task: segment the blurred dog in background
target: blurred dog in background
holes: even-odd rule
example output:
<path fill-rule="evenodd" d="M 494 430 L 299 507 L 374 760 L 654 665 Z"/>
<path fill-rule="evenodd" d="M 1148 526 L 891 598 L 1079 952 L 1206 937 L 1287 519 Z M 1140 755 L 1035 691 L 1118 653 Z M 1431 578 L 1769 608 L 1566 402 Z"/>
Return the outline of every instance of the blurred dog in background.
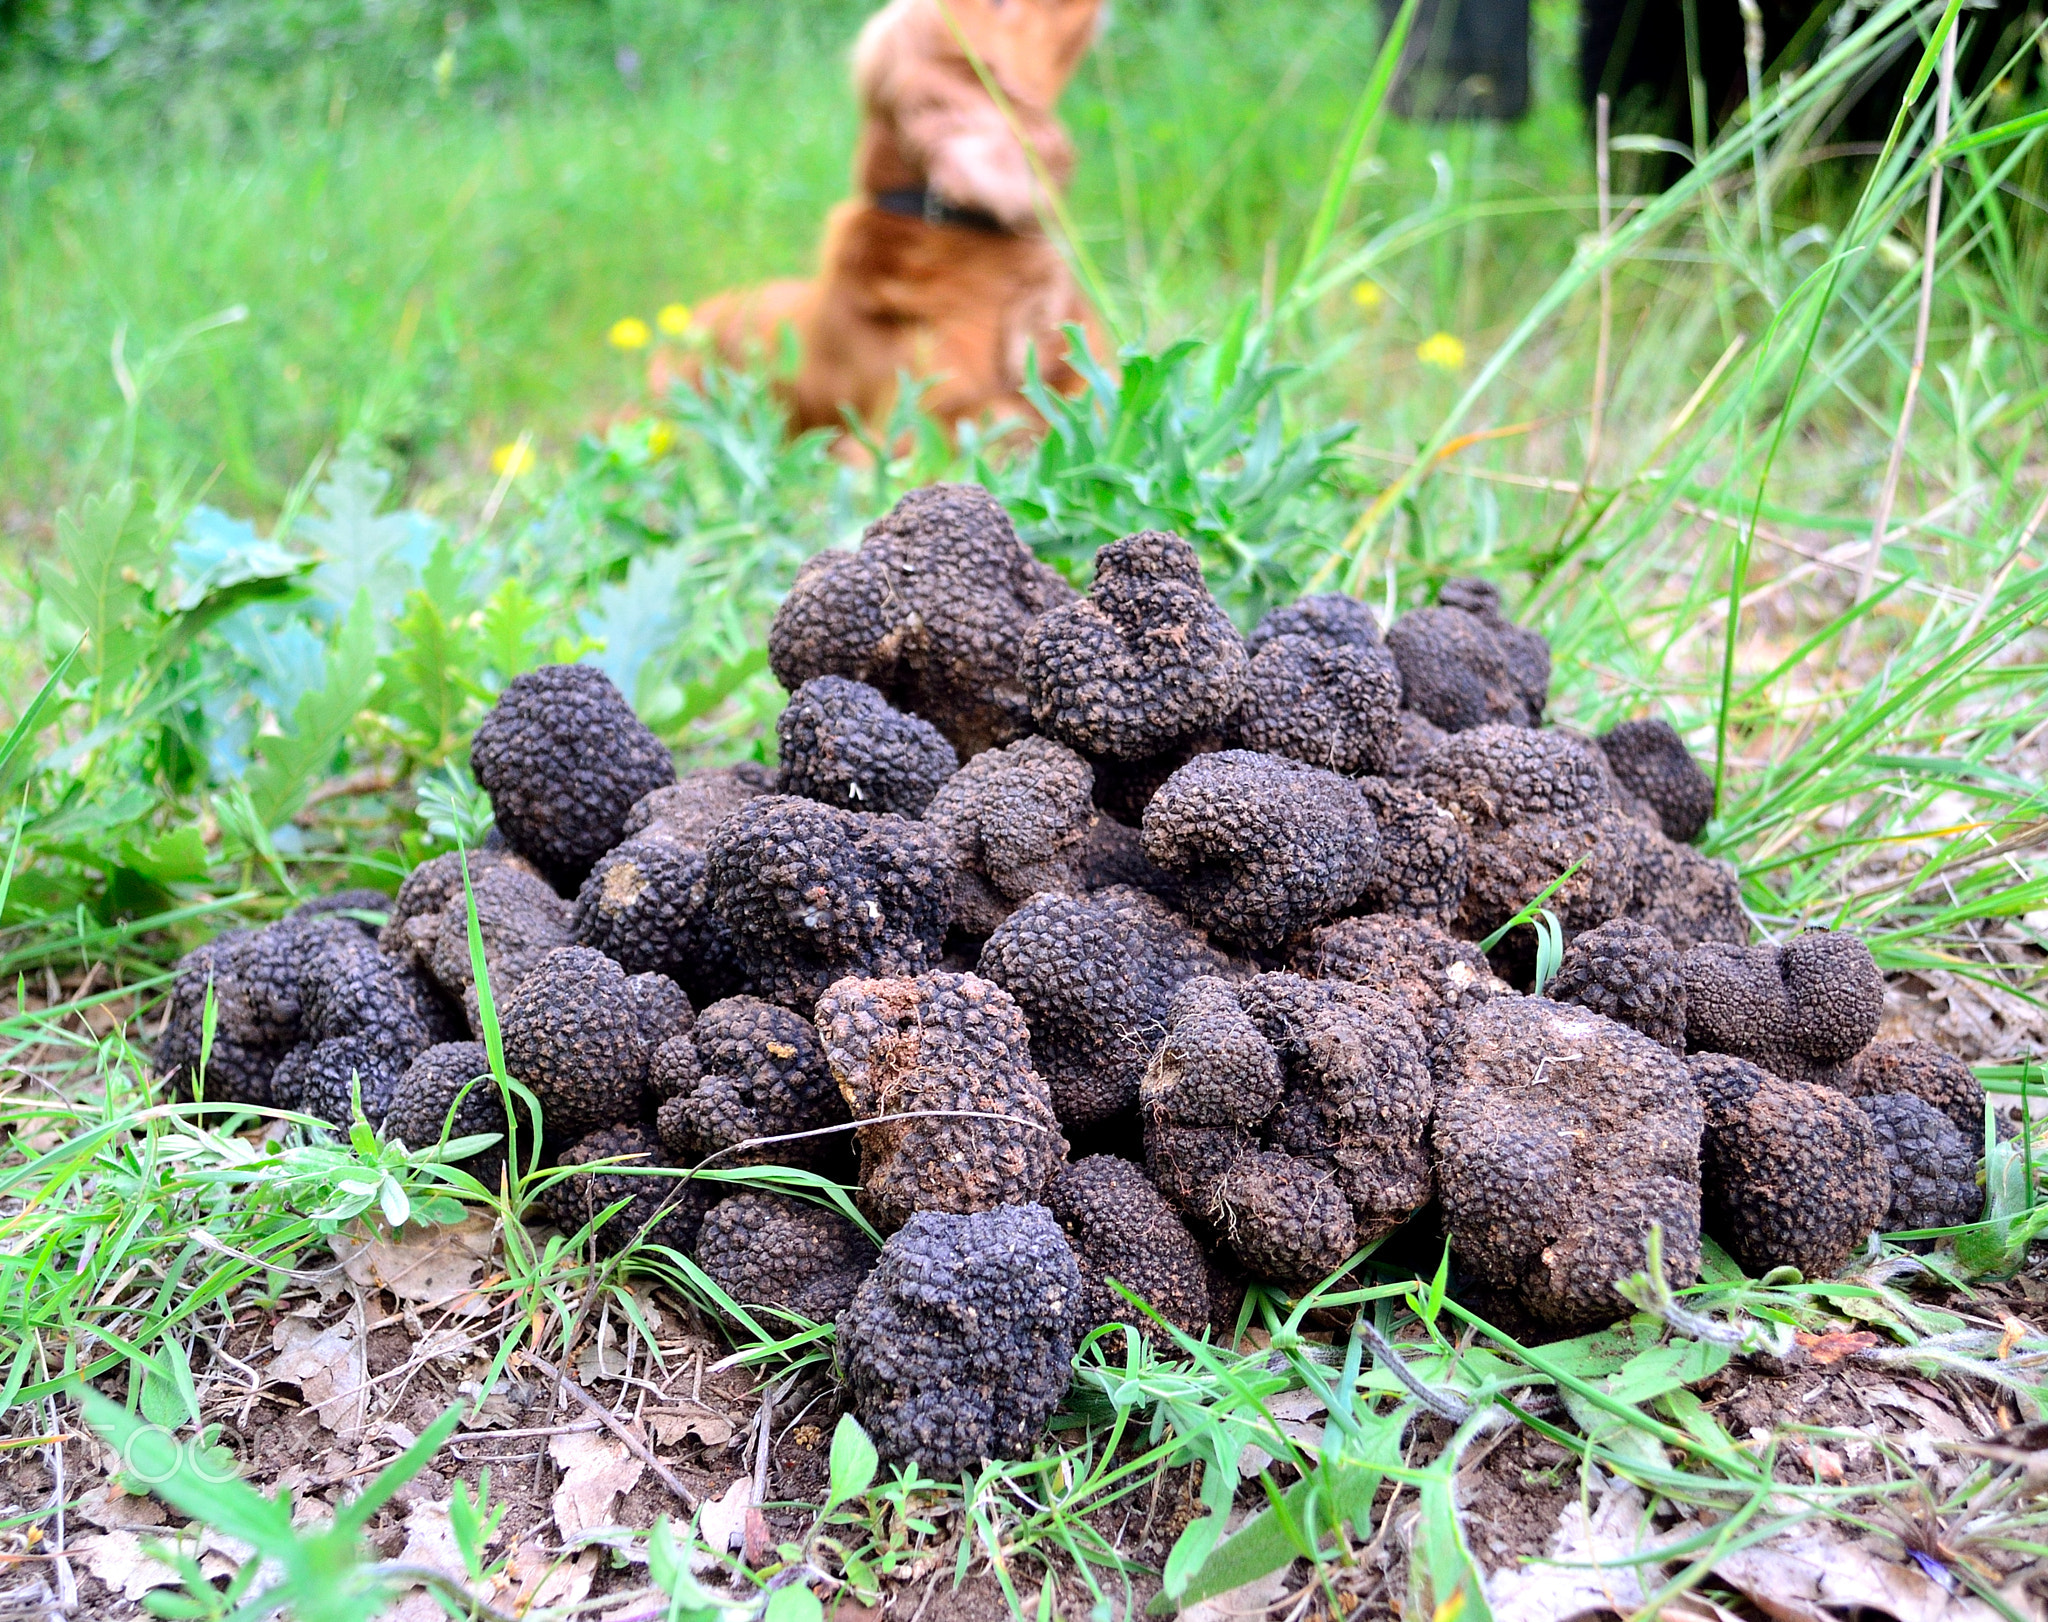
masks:
<path fill-rule="evenodd" d="M 1083 381 L 1068 362 L 1065 323 L 1081 323 L 1097 352 L 1095 318 L 1045 229 L 1049 188 L 1064 191 L 1073 172 L 1074 150 L 1052 109 L 1096 34 L 1102 0 L 893 0 L 861 30 L 852 61 L 863 120 L 853 167 L 856 194 L 827 218 L 817 276 L 718 293 L 698 306 L 696 351 L 658 351 L 649 374 L 657 393 L 694 380 L 704 348 L 734 367 L 774 359 L 791 333 L 801 356 L 795 375 L 778 384 L 794 431 L 845 424 L 845 410 L 876 431 L 888 420 L 902 373 L 931 383 L 923 408 L 949 426 L 988 415 L 1038 417 L 1021 393 L 1028 353 L 1035 350 L 1040 375 L 1053 389 L 1075 393 Z"/>

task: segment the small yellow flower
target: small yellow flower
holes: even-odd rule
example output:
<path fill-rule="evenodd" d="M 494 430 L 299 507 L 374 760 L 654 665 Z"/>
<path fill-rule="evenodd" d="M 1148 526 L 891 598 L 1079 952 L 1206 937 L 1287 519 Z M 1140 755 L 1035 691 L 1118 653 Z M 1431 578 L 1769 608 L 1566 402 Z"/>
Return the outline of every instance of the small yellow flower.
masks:
<path fill-rule="evenodd" d="M 648 454 L 653 457 L 659 457 L 666 454 L 674 445 L 675 437 L 672 427 L 666 422 L 657 419 L 650 427 L 646 442 Z"/>
<path fill-rule="evenodd" d="M 612 324 L 607 333 L 607 341 L 615 348 L 629 351 L 644 348 L 651 342 L 652 333 L 647 323 L 638 317 L 624 317 Z"/>
<path fill-rule="evenodd" d="M 1466 356 L 1465 346 L 1459 338 L 1446 332 L 1438 331 L 1422 342 L 1416 351 L 1418 362 L 1448 371 L 1457 371 L 1464 365 Z"/>
<path fill-rule="evenodd" d="M 517 478 L 530 471 L 535 464 L 535 456 L 529 443 L 522 440 L 500 445 L 493 453 L 491 459 L 492 472 L 502 478 Z"/>
<path fill-rule="evenodd" d="M 1369 279 L 1362 279 L 1352 287 L 1351 296 L 1353 303 L 1360 309 L 1366 311 L 1376 310 L 1384 301 L 1384 292 L 1377 283 Z"/>
<path fill-rule="evenodd" d="M 688 331 L 692 323 L 693 313 L 688 304 L 673 302 L 662 307 L 656 315 L 656 324 L 662 334 L 673 337 L 682 335 Z"/>

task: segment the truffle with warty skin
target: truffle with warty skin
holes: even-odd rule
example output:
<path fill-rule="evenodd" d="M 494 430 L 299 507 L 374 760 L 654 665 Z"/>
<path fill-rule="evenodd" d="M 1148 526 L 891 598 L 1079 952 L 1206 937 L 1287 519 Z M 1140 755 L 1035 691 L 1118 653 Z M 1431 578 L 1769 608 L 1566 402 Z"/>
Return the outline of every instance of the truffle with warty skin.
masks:
<path fill-rule="evenodd" d="M 502 1098 L 491 1073 L 486 1049 L 481 1042 L 440 1043 L 418 1054 L 398 1081 L 381 1129 L 384 1138 L 401 1142 L 415 1150 L 442 1142 L 444 1130 L 449 1141 L 469 1135 L 497 1134 L 500 1142 L 449 1163 L 467 1171 L 488 1189 L 498 1188 L 505 1165 L 507 1123 Z"/>
<path fill-rule="evenodd" d="M 1456 938 L 1426 919 L 1389 914 L 1372 914 L 1344 919 L 1316 931 L 1295 955 L 1294 968 L 1308 977 L 1345 980 L 1375 988 L 1401 1000 L 1425 1031 L 1439 1031 L 1450 1014 L 1472 1003 L 1513 992 L 1495 978 L 1485 956 L 1473 943 Z"/>
<path fill-rule="evenodd" d="M 813 677 L 794 692 L 778 719 L 779 791 L 852 810 L 922 816 L 938 789 L 960 766 L 953 747 L 932 723 L 894 709 L 875 687 L 840 676 Z"/>
<path fill-rule="evenodd" d="M 665 1149 L 680 1165 L 711 1161 L 722 1170 L 759 1163 L 811 1167 L 835 1163 L 845 1155 L 844 1135 L 830 1134 L 744 1148 L 754 1140 L 815 1132 L 850 1119 L 812 1022 L 791 1010 L 744 995 L 716 1002 L 700 1011 L 690 1029 L 663 1042 L 651 1059 L 648 1084 L 659 1101 L 656 1122 Z"/>
<path fill-rule="evenodd" d="M 731 1184 L 691 1178 L 667 1160 L 653 1134 L 637 1122 L 601 1127 L 582 1136 L 558 1157 L 558 1167 L 586 1168 L 549 1184 L 536 1199 L 541 1211 L 562 1231 L 572 1235 L 622 1199 L 626 1206 L 598 1226 L 593 1237 L 599 1254 L 615 1254 L 637 1239 L 688 1254 L 696 1244 L 706 1213 L 730 1192 Z M 616 1166 L 593 1163 L 617 1160 Z"/>
<path fill-rule="evenodd" d="M 706 853 L 713 910 L 729 933 L 749 991 L 806 1012 L 826 986 L 849 975 L 914 975 L 940 962 L 952 905 L 956 867 L 950 838 L 941 828 L 895 816 L 855 813 L 788 795 L 753 798 L 719 824 Z"/>
<path fill-rule="evenodd" d="M 1714 810 L 1714 784 L 1687 749 L 1676 730 L 1663 719 L 1647 718 L 1623 722 L 1596 740 L 1621 784 L 1654 807 L 1662 833 L 1678 843 L 1689 844 L 1699 838 Z"/>
<path fill-rule="evenodd" d="M 769 662 L 778 681 L 791 692 L 818 675 L 840 675 L 871 684 L 896 707 L 928 720 L 945 735 L 962 760 L 1031 731 L 1027 701 L 1016 677 L 1025 628 L 1040 615 L 1075 598 L 1074 589 L 1022 546 L 1006 513 L 983 488 L 968 484 L 939 484 L 910 492 L 865 532 L 857 552 L 821 551 L 805 563 L 769 628 Z"/>
<path fill-rule="evenodd" d="M 1129 761 L 1097 756 L 1091 760 L 1095 772 L 1094 799 L 1097 808 L 1113 819 L 1135 828 L 1141 824 L 1143 813 L 1161 786 L 1176 772 L 1192 760 L 1217 751 L 1226 746 L 1221 730 L 1204 733 L 1183 741 L 1162 752 Z"/>
<path fill-rule="evenodd" d="M 1854 1096 L 1866 1097 L 1884 1094 L 1912 1094 L 1946 1115 L 1969 1144 L 1982 1144 L 1986 1101 L 1983 1086 L 1967 1062 L 1924 1039 L 1874 1041 L 1860 1052 L 1837 1085 Z"/>
<path fill-rule="evenodd" d="M 976 971 L 1014 997 L 1029 1028 L 1032 1055 L 1061 1124 L 1071 1130 L 1098 1126 L 1131 1109 L 1174 991 L 1192 976 L 1227 974 L 1229 961 L 1151 894 L 1113 886 L 1081 899 L 1047 892 L 1024 903 L 988 938 Z"/>
<path fill-rule="evenodd" d="M 1090 834 L 1098 818 L 1091 801 L 1095 773 L 1085 759 L 1049 738 L 1031 737 L 978 755 L 941 786 L 924 814 L 926 822 L 951 836 L 959 872 L 954 911 L 955 927 L 970 937 L 986 937 L 1024 900 L 1040 892 L 1079 893 L 1085 886 Z"/>
<path fill-rule="evenodd" d="M 666 1040 L 691 1028 L 692 1010 L 682 991 L 662 975 L 628 975 L 618 963 L 591 948 L 570 945 L 543 956 L 500 1010 L 503 1050 L 508 1071 L 532 1090 L 542 1106 L 544 1130 L 551 1141 L 571 1141 L 599 1128 L 642 1119 L 647 1101 L 647 1078 L 652 1055 Z"/>
<path fill-rule="evenodd" d="M 640 837 L 702 850 L 719 822 L 749 799 L 776 792 L 777 770 L 749 760 L 724 767 L 698 769 L 682 773 L 676 782 L 643 795 L 628 812 L 622 829 L 625 839 Z"/>
<path fill-rule="evenodd" d="M 225 933 L 187 953 L 177 964 L 170 994 L 170 1009 L 153 1055 L 157 1072 L 166 1087 L 186 1091 L 200 1081 L 205 1007 L 210 991 L 215 1011 L 215 1033 L 203 1072 L 205 1096 L 213 1100 L 260 1106 L 271 1104 L 271 1079 L 279 1063 L 300 1040 L 300 926 L 277 926 Z"/>
<path fill-rule="evenodd" d="M 1045 1188 L 1044 1203 L 1064 1229 L 1084 1279 L 1077 1335 L 1114 1322 L 1152 1329 L 1143 1315 L 1110 1285 L 1113 1278 L 1185 1333 L 1198 1336 L 1210 1318 L 1206 1260 L 1199 1244 L 1136 1163 L 1111 1155 L 1095 1155 L 1066 1166 Z"/>
<path fill-rule="evenodd" d="M 1498 612 L 1498 593 L 1484 582 L 1451 582 L 1445 586 L 1436 607 L 1413 610 L 1393 622 L 1384 639 L 1401 672 L 1405 707 L 1451 734 L 1492 723 L 1529 728 L 1539 726 L 1549 690 L 1550 656 L 1544 639 L 1505 620 Z"/>
<path fill-rule="evenodd" d="M 1400 740 L 1401 677 L 1391 655 L 1381 645 L 1329 644 L 1304 635 L 1282 635 L 1268 639 L 1251 658 L 1242 700 L 1226 732 L 1232 746 L 1285 756 L 1346 775 L 1384 772 L 1397 758 Z"/>
<path fill-rule="evenodd" d="M 1684 958 L 1688 1050 L 1744 1057 L 1782 1078 L 1841 1086 L 1851 1078 L 1848 1063 L 1872 1041 L 1882 1016 L 1886 985 L 1866 945 L 1853 934 L 1818 929 L 1805 931 L 1784 944 L 1741 948 L 1710 943 L 1694 947 Z"/>
<path fill-rule="evenodd" d="M 1350 909 L 1362 894 L 1378 854 L 1378 836 L 1371 807 L 1356 781 L 1296 761 L 1235 749 L 1198 757 L 1173 775 L 1148 805 L 1143 822 L 1143 848 L 1153 862 L 1179 876 L 1188 916 L 1220 939 L 1255 948 L 1275 948 Z"/>
<path fill-rule="evenodd" d="M 1685 1052 L 1685 988 L 1680 955 L 1661 931 L 1632 919 L 1614 919 L 1574 936 L 1545 992 L 1553 1001 L 1580 1005 L 1639 1031 L 1673 1051 Z"/>
<path fill-rule="evenodd" d="M 816 1322 L 829 1322 L 845 1310 L 879 1257 L 875 1245 L 851 1222 L 838 1212 L 809 1201 L 747 1189 L 721 1201 L 706 1214 L 696 1240 L 694 1260 L 740 1306 L 773 1308 Z"/>
<path fill-rule="evenodd" d="M 1705 1111 L 1701 1161 L 1703 1225 L 1750 1274 L 1760 1276 L 1779 1266 L 1793 1266 L 1810 1279 L 1838 1273 L 1883 1222 L 1892 1198 L 1890 1175 L 1873 1125 L 1854 1102 L 1827 1088 L 1782 1080 L 1743 1060 L 1723 1055 L 1698 1055 L 1686 1062 Z"/>
<path fill-rule="evenodd" d="M 1019 676 L 1030 697 L 1032 717 L 1040 731 L 1085 754 L 1135 762 L 1225 725 L 1243 697 L 1248 661 L 1242 637 L 1210 594 L 1193 547 L 1177 536 L 1155 531 L 1135 534 L 1105 546 L 1097 554 L 1095 579 L 1088 597 L 1042 615 L 1025 633 Z"/>
<path fill-rule="evenodd" d="M 650 832 L 626 839 L 598 861 L 578 893 L 571 918 L 574 942 L 602 951 L 630 973 L 659 973 L 677 982 L 694 1001 L 714 1001 L 738 991 L 742 974 L 730 931 L 711 905 L 707 853 L 675 840 L 660 838 Z"/>
<path fill-rule="evenodd" d="M 394 898 L 385 892 L 366 888 L 351 888 L 310 897 L 295 907 L 291 916 L 302 920 L 330 914 L 345 916 L 373 939 L 379 934 L 383 921 L 387 921 L 394 907 Z M 379 921 L 369 921 L 359 914 L 370 915 Z"/>
<path fill-rule="evenodd" d="M 1952 1227 L 1979 1220 L 1984 1211 L 1985 1191 L 1979 1179 L 1981 1137 L 1967 1139 L 1938 1108 L 1912 1093 L 1878 1093 L 1847 1100 L 1870 1120 L 1889 1172 L 1892 1197 L 1882 1225 L 1891 1233 Z"/>
<path fill-rule="evenodd" d="M 479 725 L 471 744 L 470 765 L 479 785 L 490 795 L 497 829 L 511 849 L 528 858 L 562 894 L 573 894 L 598 858 L 622 840 L 626 815 L 643 795 L 676 781 L 673 761 L 666 747 L 637 717 L 623 695 L 604 672 L 586 665 L 553 665 L 515 676 Z"/>
<path fill-rule="evenodd" d="M 1276 637 L 1303 636 L 1329 647 L 1370 648 L 1383 644 L 1377 617 L 1360 600 L 1340 594 L 1319 594 L 1301 597 L 1293 603 L 1268 610 L 1247 638 L 1247 650 L 1254 655 Z"/>
<path fill-rule="evenodd" d="M 1750 924 L 1741 902 L 1740 882 L 1733 864 L 1706 856 L 1655 831 L 1646 829 L 1635 871 L 1635 893 L 1628 914 L 1659 929 L 1681 953 L 1708 941 L 1739 947 L 1749 944 Z"/>
<path fill-rule="evenodd" d="M 1356 780 L 1373 813 L 1378 836 L 1377 853 L 1358 903 L 1362 910 L 1424 918 L 1447 926 L 1455 921 L 1461 910 L 1471 864 L 1471 839 L 1462 818 L 1407 783 L 1369 775 Z"/>
<path fill-rule="evenodd" d="M 1412 710 L 1404 708 L 1399 715 L 1399 731 L 1394 758 L 1384 773 L 1388 778 L 1403 781 L 1412 780 L 1421 770 L 1428 756 L 1451 735 Z"/>
<path fill-rule="evenodd" d="M 974 974 L 936 972 L 913 977 L 839 980 L 818 1000 L 817 1027 L 833 1074 L 854 1120 L 863 1210 L 884 1233 L 901 1226 L 917 1211 L 969 1212 L 1035 1200 L 1067 1152 L 1045 1083 L 1033 1069 L 1027 1028 L 1017 1004 L 1004 989 Z"/>
<path fill-rule="evenodd" d="M 527 971 L 547 952 L 572 942 L 572 909 L 530 862 L 507 851 L 477 851 L 467 856 L 469 884 L 465 893 L 462 854 L 448 853 L 421 864 L 404 880 L 379 939 L 385 951 L 410 962 L 431 977 L 445 997 L 465 1010 L 473 1034 L 479 1034 L 468 929 L 469 906 L 473 900 L 486 968 L 495 1002 L 501 1005 Z"/>
<path fill-rule="evenodd" d="M 1673 1287 L 1691 1284 L 1699 1268 L 1701 1103 L 1682 1059 L 1644 1035 L 1582 1008 L 1533 997 L 1502 997 L 1462 1009 L 1435 1051 L 1436 1108 L 1434 1138 L 1436 1183 L 1455 1258 L 1481 1288 L 1499 1293 L 1546 1328 L 1570 1332 L 1612 1322 L 1631 1311 L 1614 1284 L 1646 1266 L 1649 1226 L 1661 1225 L 1666 1275 Z"/>
<path fill-rule="evenodd" d="M 1382 1236 L 1422 1207 L 1431 1192 L 1427 1134 L 1434 1093 L 1422 1030 L 1398 999 L 1362 985 L 1269 972 L 1236 983 L 1206 976 L 1185 983 L 1171 1001 L 1166 1032 L 1141 1085 L 1148 1171 L 1169 1202 L 1200 1230 L 1224 1242 L 1253 1273 L 1294 1285 L 1312 1282 L 1335 1270 L 1358 1246 Z"/>
<path fill-rule="evenodd" d="M 919 1212 L 892 1236 L 837 1324 L 838 1358 L 852 1410 L 886 1463 L 915 1462 L 930 1478 L 956 1480 L 988 1459 L 1028 1458 L 1038 1433 L 1068 1389 L 1083 1289 L 1082 1275 L 1059 1225 L 1043 1206 L 1023 1203 L 974 1213 Z"/>

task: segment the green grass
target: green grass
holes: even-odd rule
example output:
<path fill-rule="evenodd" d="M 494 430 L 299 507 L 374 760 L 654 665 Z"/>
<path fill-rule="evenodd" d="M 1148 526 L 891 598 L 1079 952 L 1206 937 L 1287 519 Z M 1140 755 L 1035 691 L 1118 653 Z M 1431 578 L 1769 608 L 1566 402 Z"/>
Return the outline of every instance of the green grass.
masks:
<path fill-rule="evenodd" d="M 1590 729 L 1647 710 L 1678 723 L 1722 788 L 1707 846 L 1736 861 L 1761 930 L 1837 922 L 1865 933 L 1884 966 L 1977 979 L 2042 1007 L 2048 716 L 2042 123 L 1972 147 L 1969 134 L 2030 110 L 1957 100 L 1923 387 L 1906 433 L 1935 79 L 1881 157 L 1830 169 L 1809 161 L 1842 86 L 1900 41 L 1931 66 L 1941 8 L 1882 7 L 1656 198 L 1626 195 L 1634 153 L 1617 152 L 1618 225 L 1598 238 L 1589 159 L 1561 70 L 1568 19 L 1546 11 L 1540 113 L 1515 131 L 1385 125 L 1352 175 L 1332 171 L 1379 41 L 1369 8 L 1286 4 L 1126 7 L 1066 106 L 1084 152 L 1074 218 L 1130 351 L 1035 451 L 987 459 L 903 415 L 900 453 L 859 474 L 779 434 L 758 378 L 598 431 L 639 382 L 602 336 L 615 317 L 800 265 L 844 174 L 848 7 L 500 12 L 455 32 L 422 11 L 334 47 L 122 57 L 100 71 L 15 64 L 0 87 L 5 321 L 0 323 L 0 469 L 15 590 L 0 675 L 20 723 L 1 751 L 0 971 L 21 977 L 0 1048 L 22 1085 L 0 1107 L 0 1412 L 30 1403 L 52 1431 L 71 1379 L 125 1375 L 138 1412 L 189 1429 L 194 1350 L 230 1302 L 261 1305 L 350 1217 L 484 1207 L 508 1224 L 498 1323 L 566 1361 L 601 1300 L 631 1317 L 630 1276 L 646 1272 L 741 1324 L 735 1356 L 778 1378 L 827 1355 L 820 1328 L 739 1317 L 687 1260 L 647 1244 L 598 1263 L 576 1235 L 534 1240 L 518 1221 L 547 1170 L 484 1190 L 418 1153 L 287 1121 L 271 1154 L 215 1110 L 151 1094 L 142 1051 L 165 964 L 197 939 L 343 881 L 381 884 L 481 828 L 465 739 L 503 681 L 549 658 L 595 657 L 687 760 L 761 754 L 779 698 L 758 649 L 795 563 L 934 476 L 984 477 L 1043 555 L 1082 578 L 1101 539 L 1152 524 L 1187 533 L 1239 619 L 1315 583 L 1402 609 L 1457 571 L 1489 574 L 1554 643 L 1556 717 Z M 1987 1210 L 1920 1260 L 1890 1243 L 1840 1281 L 1747 1280 L 1722 1257 L 1676 1302 L 1640 1281 L 1630 1325 L 1559 1346 L 1523 1346 L 1430 1282 L 1368 1258 L 1363 1285 L 1247 1304 L 1271 1349 L 1186 1345 L 1164 1329 L 1083 1350 L 1069 1407 L 1040 1455 L 943 1494 L 902 1479 L 848 1490 L 752 1586 L 797 1574 L 869 1594 L 884 1574 L 935 1548 L 1028 1596 L 1047 1559 L 1113 1607 L 1135 1576 L 1099 1511 L 1150 1496 L 1166 1468 L 1205 1459 L 1211 1497 L 1164 1573 L 1184 1597 L 1301 1553 L 1333 1612 L 1353 1604 L 1377 1492 L 1393 1482 L 1419 1506 L 1408 1613 L 1484 1615 L 1452 1488 L 1462 1448 L 1512 1418 L 1662 1500 L 1714 1512 L 1679 1582 L 1699 1584 L 1716 1549 L 1812 1514 L 1869 1526 L 1923 1487 L 1903 1468 L 1886 1503 L 1772 1481 L 1774 1457 L 1720 1431 L 1688 1390 L 1732 1353 L 1850 1322 L 1880 1332 L 1879 1362 L 1998 1385 L 2035 1414 L 2047 1348 L 1972 1319 L 1968 1281 L 2010 1273 L 2048 1225 L 2039 1130 L 1987 1149 Z M 2043 1512 L 1990 1464 L 1922 1512 L 1995 1549 L 2041 1549 Z M 707 1598 L 662 1530 L 645 1551 L 683 1614 L 796 1618 L 791 1600 Z M 1253 1444 L 1285 1463 L 1265 1517 L 1220 1540 L 1236 1459 Z M 1329 1445 L 1313 1463 L 1275 1426 L 1269 1399 L 1300 1387 L 1326 1397 Z M 195 1512 L 269 1527 L 280 1563 L 369 1559 L 344 1536 L 309 1550 L 232 1494 Z M 1902 475 L 1886 543 L 1860 598 L 1873 509 L 1897 445 Z M 2038 1090 L 2039 1062 L 2019 1050 L 1982 1069 L 1995 1092 Z M 500 481 L 490 450 L 530 431 L 540 468 Z M 1462 368 L 1425 365 L 1416 346 L 1441 329 L 1465 344 Z M 1305 1327 L 1317 1304 L 1362 1326 L 1326 1345 Z M 1414 1450 L 1422 1410 L 1450 1420 L 1450 1444 Z M 1610 374 L 1595 379 L 1607 272 Z M 621 44 L 642 53 L 637 89 L 614 66 Z"/>

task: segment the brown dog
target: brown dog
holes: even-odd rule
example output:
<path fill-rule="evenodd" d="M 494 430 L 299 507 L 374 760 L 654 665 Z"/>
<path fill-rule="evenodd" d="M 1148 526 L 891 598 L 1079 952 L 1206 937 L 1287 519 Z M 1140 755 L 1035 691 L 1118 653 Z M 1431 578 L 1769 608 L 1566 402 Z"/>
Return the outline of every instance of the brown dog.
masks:
<path fill-rule="evenodd" d="M 852 59 L 863 122 L 853 168 L 858 196 L 837 206 L 828 218 L 817 277 L 722 293 L 703 301 L 695 323 L 718 358 L 733 366 L 772 360 L 791 331 L 802 355 L 796 376 L 779 387 L 795 431 L 843 424 L 845 407 L 872 430 L 886 424 L 902 374 L 932 381 L 923 408 L 949 426 L 986 415 L 1037 417 L 1022 395 L 1027 353 L 1035 349 L 1040 376 L 1057 391 L 1076 392 L 1083 381 L 1066 360 L 1065 323 L 1082 323 L 1096 351 L 1094 318 L 1044 229 L 1045 187 L 1066 188 L 1075 155 L 1051 109 L 1094 36 L 1101 0 L 893 0 L 863 27 Z M 695 378 L 695 355 L 663 352 L 653 358 L 649 380 L 658 393 Z M 976 58 L 1001 93 L 1000 106 L 976 72 Z"/>

